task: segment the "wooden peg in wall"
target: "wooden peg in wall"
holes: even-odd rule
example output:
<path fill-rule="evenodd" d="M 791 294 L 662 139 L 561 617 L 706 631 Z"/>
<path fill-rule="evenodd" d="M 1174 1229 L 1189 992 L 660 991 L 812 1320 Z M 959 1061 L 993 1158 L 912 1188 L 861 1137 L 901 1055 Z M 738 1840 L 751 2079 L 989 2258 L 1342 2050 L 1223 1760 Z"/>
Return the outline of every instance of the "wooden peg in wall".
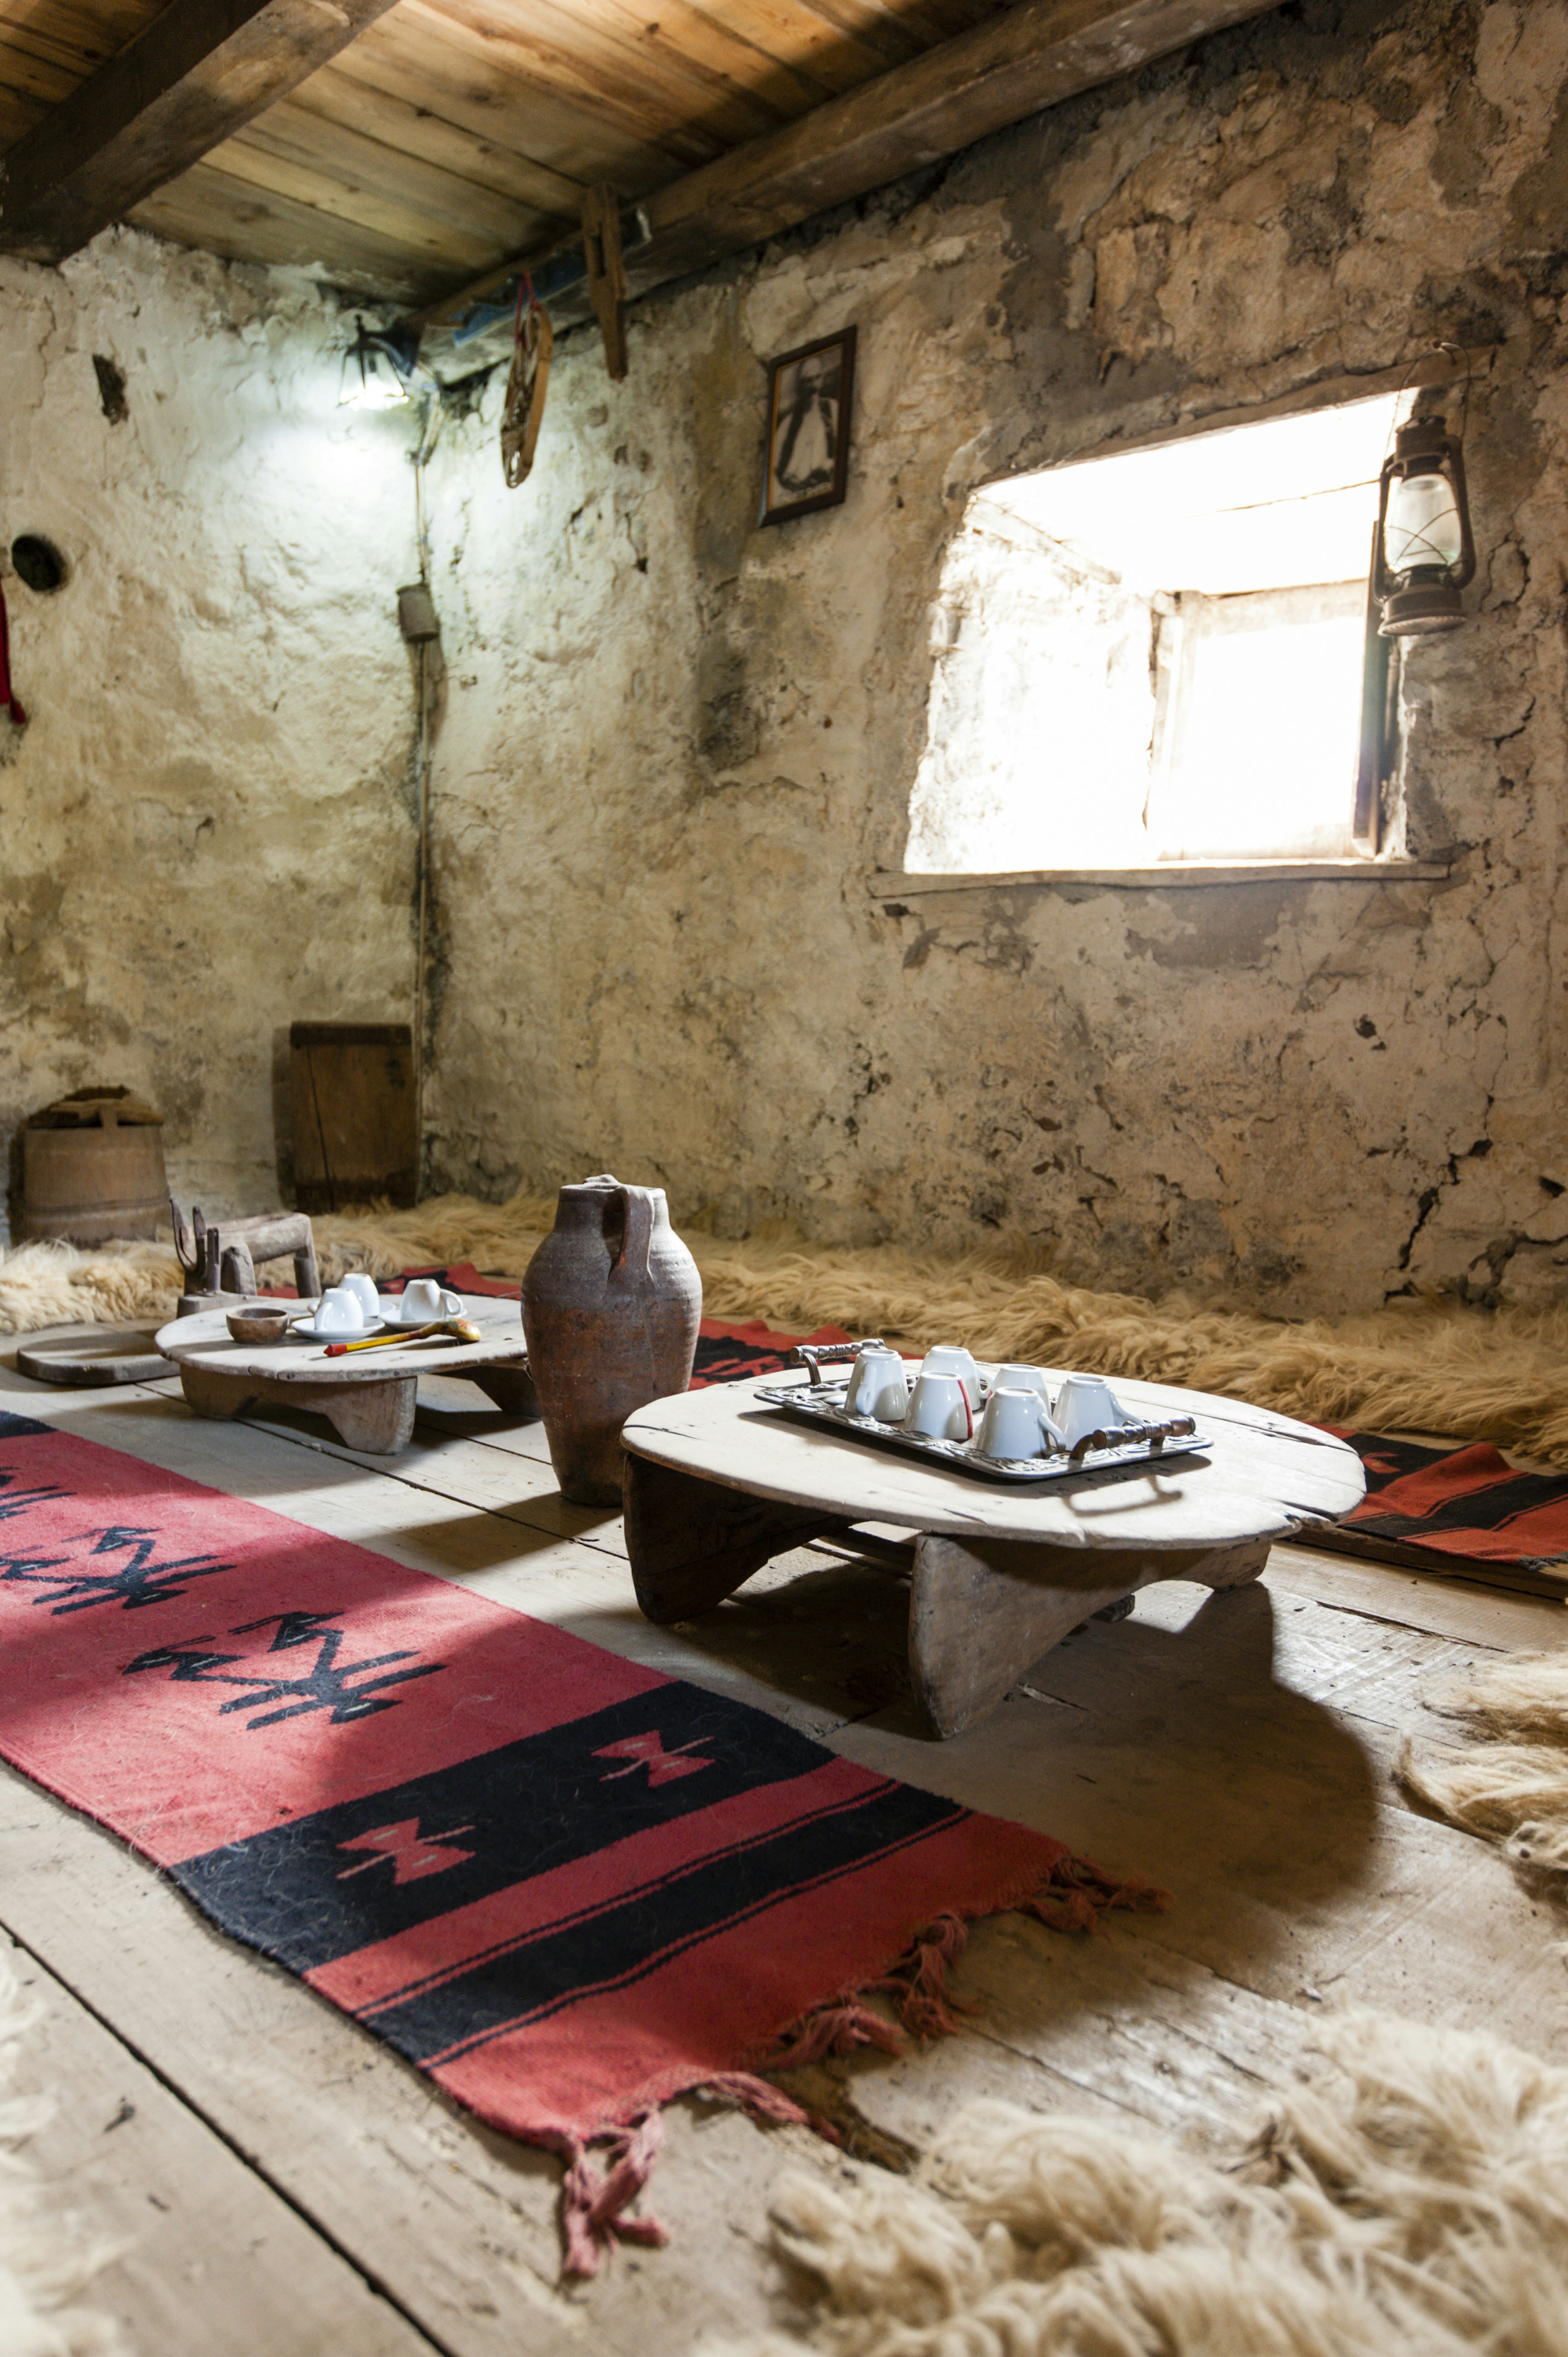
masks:
<path fill-rule="evenodd" d="M 619 232 L 619 203 L 615 189 L 606 183 L 588 188 L 584 199 L 582 223 L 590 300 L 603 336 L 608 375 L 617 381 L 626 378 L 628 368 L 622 308 L 628 290 Z"/>

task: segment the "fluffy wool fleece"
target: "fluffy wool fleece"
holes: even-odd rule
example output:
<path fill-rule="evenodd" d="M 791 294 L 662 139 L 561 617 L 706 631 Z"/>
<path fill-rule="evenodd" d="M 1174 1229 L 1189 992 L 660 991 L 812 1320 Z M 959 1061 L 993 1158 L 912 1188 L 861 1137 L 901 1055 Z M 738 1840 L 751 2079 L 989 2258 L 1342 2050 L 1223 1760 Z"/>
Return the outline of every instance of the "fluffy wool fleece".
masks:
<path fill-rule="evenodd" d="M 691 1230 L 709 1313 L 808 1329 L 828 1322 L 922 1347 L 935 1340 L 964 1342 L 980 1357 L 1049 1363 L 1147 1378 L 1248 1400 L 1303 1418 L 1494 1441 L 1568 1469 L 1568 1307 L 1541 1312 L 1488 1312 L 1434 1302 L 1402 1302 L 1367 1317 L 1289 1323 L 1169 1297 L 1161 1302 L 1068 1286 L 1045 1272 L 993 1254 L 948 1260 L 895 1246 L 859 1248 L 817 1245 L 786 1235 L 731 1242 Z M 317 1220 L 317 1244 L 328 1276 L 356 1266 L 384 1275 L 410 1264 L 467 1261 L 519 1275 L 554 1217 L 552 1200 L 519 1196 L 501 1207 L 448 1195 L 401 1212 L 386 1208 Z M 77 1318 L 134 1323 L 172 1314 L 179 1270 L 167 1246 L 125 1244 L 90 1254 L 31 1243 L 0 1255 L 0 1330 L 23 1331 Z"/>
<path fill-rule="evenodd" d="M 94 2271 L 114 2255 L 111 2248 L 86 2240 L 77 2220 L 58 2211 L 17 2150 L 48 2122 L 55 2108 L 51 2098 L 36 2095 L 0 2098 L 0 2351 L 4 2357 L 128 2357 L 127 2346 L 113 2318 L 70 2304 Z M 41 2017 L 42 2008 L 24 1993 L 9 1958 L 0 1952 L 0 2084 L 8 2084 L 16 2069 L 27 2035 Z"/>
<path fill-rule="evenodd" d="M 1407 1735 L 1398 1760 L 1398 1773 L 1412 1792 L 1466 1830 L 1498 1843 L 1520 1864 L 1557 1874 L 1568 1874 L 1568 1648 L 1549 1652 L 1501 1655 L 1430 1682 L 1420 1697 L 1427 1708 L 1458 1722 L 1473 1740 L 1458 1746 Z"/>
<path fill-rule="evenodd" d="M 1349 2014 L 1321 2027 L 1317 2041 L 1337 2066 L 1331 2076 L 1277 2093 L 1258 2133 L 1217 2166 L 1152 2135 L 990 2102 L 953 2120 L 919 2182 L 865 2168 L 848 2183 L 799 2169 L 781 2180 L 773 2206 L 779 2248 L 817 2279 L 825 2297 L 813 2344 L 840 2357 L 1560 2357 L 1568 2347 L 1568 2074 L 1490 2038 L 1423 2029 L 1391 2017 Z M 749 2344 L 744 2357 L 800 2357 L 800 2342 L 775 2337 Z"/>

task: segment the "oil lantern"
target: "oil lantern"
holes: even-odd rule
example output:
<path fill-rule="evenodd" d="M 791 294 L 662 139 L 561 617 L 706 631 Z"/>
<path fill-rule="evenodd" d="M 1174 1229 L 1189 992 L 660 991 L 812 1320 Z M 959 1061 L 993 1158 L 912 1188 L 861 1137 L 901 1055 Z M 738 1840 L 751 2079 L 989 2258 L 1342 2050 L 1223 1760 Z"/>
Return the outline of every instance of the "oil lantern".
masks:
<path fill-rule="evenodd" d="M 1394 450 L 1382 466 L 1373 591 L 1382 606 L 1382 637 L 1424 636 L 1456 629 L 1464 619 L 1460 592 L 1475 575 L 1476 556 L 1467 506 L 1462 443 L 1441 417 L 1413 420 L 1396 430 Z"/>

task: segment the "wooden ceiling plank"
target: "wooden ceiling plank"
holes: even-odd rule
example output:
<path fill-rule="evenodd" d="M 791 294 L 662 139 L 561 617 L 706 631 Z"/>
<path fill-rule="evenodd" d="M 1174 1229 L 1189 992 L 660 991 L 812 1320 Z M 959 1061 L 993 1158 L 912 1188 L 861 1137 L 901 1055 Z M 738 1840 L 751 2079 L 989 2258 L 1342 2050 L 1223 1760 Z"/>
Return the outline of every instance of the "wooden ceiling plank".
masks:
<path fill-rule="evenodd" d="M 93 73 L 6 153 L 0 190 L 0 249 L 47 263 L 63 259 L 299 82 L 392 4 L 387 0 L 169 0 L 169 4 L 131 43 Z"/>
<path fill-rule="evenodd" d="M 623 121 L 644 135 L 700 135 L 711 141 L 710 153 L 723 153 L 776 127 L 784 116 L 780 109 L 723 85 L 714 77 L 661 50 L 657 42 L 639 48 L 577 16 L 575 3 L 558 10 L 547 0 L 530 0 L 525 16 L 500 20 L 490 0 L 432 0 L 434 13 L 484 33 L 494 44 L 496 55 L 515 60 L 514 70 L 532 72 L 596 107 L 614 107 Z"/>
<path fill-rule="evenodd" d="M 286 101 L 211 152 L 206 160 L 239 178 L 256 181 L 338 218 L 359 221 L 393 235 L 405 235 L 414 251 L 437 251 L 426 239 L 444 237 L 446 243 L 481 255 L 538 231 L 541 216 L 535 210 Z"/>
<path fill-rule="evenodd" d="M 731 154 L 648 200 L 654 243 L 634 257 L 633 279 L 696 268 L 954 153 L 988 133 L 1279 5 L 1281 0 L 1021 0 L 1021 4 L 762 141 Z"/>
<path fill-rule="evenodd" d="M 514 104 L 532 113 L 539 98 L 573 108 L 584 122 L 596 122 L 599 138 L 614 134 L 677 159 L 682 168 L 693 168 L 726 152 L 726 141 L 712 129 L 669 118 L 666 110 L 650 111 L 645 91 L 636 103 L 623 103 L 618 92 L 600 86 L 553 52 L 542 54 L 536 45 L 524 47 L 510 30 L 478 11 L 471 23 L 432 0 L 400 0 L 399 16 L 415 12 L 449 45 L 462 44 L 471 55 L 481 57 L 510 92 Z"/>
<path fill-rule="evenodd" d="M 59 103 L 75 85 L 70 70 L 55 60 L 45 59 L 11 43 L 7 31 L 0 31 L 0 83 L 16 98 L 32 107 L 37 114 L 49 110 Z"/>
<path fill-rule="evenodd" d="M 1270 12 L 1281 0 L 1024 0 L 1003 15 L 830 102 L 800 122 L 736 151 L 647 199 L 651 240 L 626 256 L 632 294 L 746 250 L 815 215 L 951 155 L 986 135 L 1237 23 Z M 419 324 L 436 327 L 460 318 L 472 303 L 492 295 L 508 274 L 497 269 L 426 310 Z M 559 320 L 583 315 L 576 294 L 551 305 Z M 532 266 L 543 257 L 531 253 L 513 262 Z"/>
<path fill-rule="evenodd" d="M 506 196 L 548 220 L 567 222 L 579 216 L 584 185 L 499 144 L 493 135 L 484 135 L 453 123 L 431 106 L 424 91 L 419 103 L 349 75 L 337 65 L 318 70 L 288 103 L 347 126 L 399 151 L 439 166 L 497 194 Z"/>
<path fill-rule="evenodd" d="M 39 109 L 0 84 L 0 146 L 12 143 L 38 118 Z"/>
<path fill-rule="evenodd" d="M 925 45 L 913 37 L 889 56 L 886 46 L 867 38 L 852 24 L 834 24 L 825 13 L 799 0 L 714 0 L 714 5 L 691 5 L 685 13 L 723 27 L 761 52 L 807 76 L 822 95 L 835 95 L 918 53 Z M 681 38 L 666 9 L 660 16 L 660 28 Z"/>
<path fill-rule="evenodd" d="M 489 241 L 464 237 L 446 224 L 430 222 L 411 207 L 400 205 L 379 195 L 308 172 L 238 135 L 213 151 L 213 167 L 221 169 L 230 179 L 267 199 L 285 199 L 313 216 L 336 221 L 349 236 L 364 231 L 403 255 L 408 264 L 449 269 L 475 266 L 475 259 L 494 249 Z"/>
<path fill-rule="evenodd" d="M 44 0 L 30 7 L 7 6 L 5 22 L 6 38 L 42 55 L 56 57 L 70 66 L 78 81 L 84 80 L 137 36 L 158 14 L 165 0 L 103 0 L 103 5 L 93 5 L 93 0 Z"/>
<path fill-rule="evenodd" d="M 706 10 L 688 0 L 572 0 L 572 12 L 580 23 L 591 23 L 639 64 L 651 58 L 699 87 L 755 100 L 772 110 L 776 121 L 793 120 L 833 95 L 832 86 L 811 74 L 806 38 L 798 36 L 791 54 L 775 12 L 768 12 L 765 0 L 725 0 L 721 12 Z M 878 70 L 875 59 L 867 58 L 855 80 L 864 80 Z"/>
<path fill-rule="evenodd" d="M 418 0 L 403 1 L 334 61 L 334 69 L 398 97 L 412 90 L 449 121 L 494 139 L 583 188 L 605 178 L 633 194 L 663 184 L 692 161 L 690 145 L 649 142 L 543 84 L 521 81 L 498 61 L 484 38 L 420 5 Z M 713 142 L 703 142 L 697 158 L 706 161 L 716 150 Z"/>
<path fill-rule="evenodd" d="M 402 244 L 366 229 L 349 225 L 281 197 L 265 193 L 203 163 L 166 186 L 137 208 L 132 218 L 135 225 L 241 263 L 321 269 L 333 285 L 374 301 L 426 301 L 443 276 L 441 269 L 410 255 Z"/>
<path fill-rule="evenodd" d="M 927 33 L 905 13 L 886 5 L 885 0 L 795 0 L 800 12 L 813 16 L 831 30 L 849 36 L 875 57 L 879 71 L 904 63 L 945 36 L 936 30 Z"/>

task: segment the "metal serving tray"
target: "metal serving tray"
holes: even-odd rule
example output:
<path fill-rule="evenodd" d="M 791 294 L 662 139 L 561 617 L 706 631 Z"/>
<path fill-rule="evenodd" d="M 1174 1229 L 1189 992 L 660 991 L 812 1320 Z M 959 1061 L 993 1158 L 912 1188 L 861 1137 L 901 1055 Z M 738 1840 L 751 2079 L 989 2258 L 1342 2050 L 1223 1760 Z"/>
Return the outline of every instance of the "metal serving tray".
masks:
<path fill-rule="evenodd" d="M 974 1440 L 961 1442 L 931 1437 L 845 1411 L 848 1384 L 811 1383 L 809 1380 L 798 1385 L 757 1384 L 753 1396 L 798 1420 L 866 1447 L 893 1451 L 971 1478 L 1006 1485 L 1035 1484 L 1162 1463 L 1205 1450 L 1213 1444 L 1195 1429 L 1191 1417 L 1178 1416 L 1158 1425 L 1128 1420 L 1112 1431 L 1090 1434 L 1069 1449 L 1026 1459 L 995 1459 L 977 1454 Z"/>

